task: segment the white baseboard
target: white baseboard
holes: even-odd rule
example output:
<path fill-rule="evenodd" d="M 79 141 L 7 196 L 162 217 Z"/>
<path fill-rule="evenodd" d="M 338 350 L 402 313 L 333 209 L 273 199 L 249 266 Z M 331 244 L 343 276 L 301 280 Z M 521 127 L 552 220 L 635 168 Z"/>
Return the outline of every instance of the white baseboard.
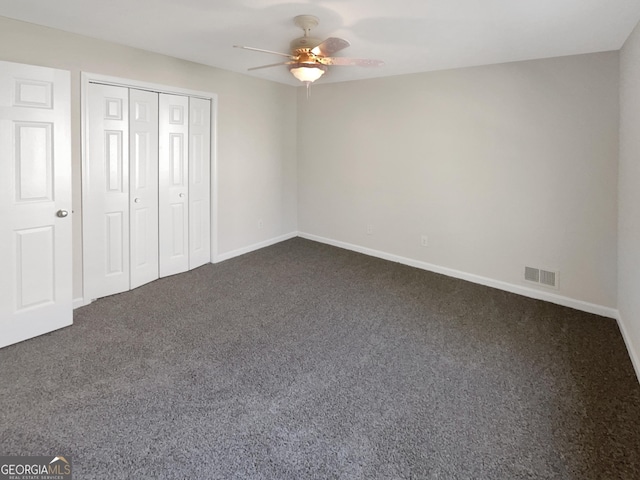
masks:
<path fill-rule="evenodd" d="M 630 357 L 638 380 L 640 383 L 640 358 L 634 346 L 625 324 L 625 323 L 620 312 L 617 312 L 616 320 L 617 320 L 619 328 L 621 332 Z"/>
<path fill-rule="evenodd" d="M 267 247 L 298 236 L 298 232 L 290 232 L 290 233 L 261 242 L 228 252 L 226 253 L 215 255 L 211 263 L 219 263 L 244 254 Z"/>
<path fill-rule="evenodd" d="M 75 309 L 91 304 L 89 303 L 93 303 L 91 301 L 85 302 L 84 298 L 82 297 L 78 297 L 80 298 L 73 299 L 73 309 Z"/>
<path fill-rule="evenodd" d="M 576 309 L 581 311 L 615 319 L 619 316 L 616 309 L 579 300 L 548 292 L 540 291 L 524 286 L 513 284 L 428 263 L 356 245 L 326 238 L 311 234 L 299 232 L 298 236 L 311 240 L 383 259 L 456 278 L 514 293 L 528 297 Z"/>

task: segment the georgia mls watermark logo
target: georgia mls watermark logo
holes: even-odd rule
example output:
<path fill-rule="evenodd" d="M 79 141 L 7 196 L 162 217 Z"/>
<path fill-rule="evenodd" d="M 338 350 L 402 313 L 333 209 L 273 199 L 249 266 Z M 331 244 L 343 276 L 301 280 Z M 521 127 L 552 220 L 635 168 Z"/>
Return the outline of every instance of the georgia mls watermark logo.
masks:
<path fill-rule="evenodd" d="M 70 480 L 72 477 L 72 467 L 70 457 L 57 456 L 53 457 L 49 456 L 0 456 L 0 480 Z"/>

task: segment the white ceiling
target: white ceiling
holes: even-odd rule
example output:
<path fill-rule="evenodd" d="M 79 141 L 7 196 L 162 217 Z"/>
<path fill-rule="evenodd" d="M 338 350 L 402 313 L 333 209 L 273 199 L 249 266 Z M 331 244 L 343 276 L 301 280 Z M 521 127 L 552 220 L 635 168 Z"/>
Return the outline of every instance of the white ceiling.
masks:
<path fill-rule="evenodd" d="M 318 83 L 325 83 L 480 65 L 619 49 L 640 19 L 640 0 L 319 0 L 294 1 L 260 0 L 0 0 L 0 15 L 136 47 L 291 85 L 299 84 L 283 66 L 247 72 L 247 68 L 287 60 L 277 56 L 231 48 L 235 43 L 288 53 L 289 42 L 303 33 L 293 22 L 295 15 L 310 14 L 319 16 L 320 24 L 311 35 L 323 38 L 335 36 L 350 40 L 351 46 L 335 55 L 384 60 L 386 66 L 375 68 L 334 66 Z"/>

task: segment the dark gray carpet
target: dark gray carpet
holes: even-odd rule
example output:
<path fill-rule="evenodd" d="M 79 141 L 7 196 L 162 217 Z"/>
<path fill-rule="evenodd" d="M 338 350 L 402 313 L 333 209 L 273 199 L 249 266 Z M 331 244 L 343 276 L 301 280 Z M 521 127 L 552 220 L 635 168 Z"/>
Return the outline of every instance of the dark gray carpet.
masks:
<path fill-rule="evenodd" d="M 64 455 L 73 459 L 76 478 L 275 479 L 640 479 L 640 389 L 615 321 L 300 239 L 295 239 L 244 256 L 158 281 L 128 293 L 106 298 L 76 311 L 72 327 L 0 350 L 0 454 Z"/>

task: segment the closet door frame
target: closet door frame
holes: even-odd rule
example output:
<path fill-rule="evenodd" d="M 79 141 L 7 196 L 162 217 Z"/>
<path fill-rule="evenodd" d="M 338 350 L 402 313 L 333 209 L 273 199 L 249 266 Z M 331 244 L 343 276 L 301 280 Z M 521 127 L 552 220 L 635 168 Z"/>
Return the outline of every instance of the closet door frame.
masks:
<path fill-rule="evenodd" d="M 210 132 L 211 149 L 210 154 L 210 239 L 211 263 L 216 263 L 218 256 L 218 220 L 217 145 L 217 111 L 218 99 L 216 93 L 188 89 L 184 88 L 134 80 L 86 72 L 81 72 L 81 121 L 82 169 L 82 183 L 86 182 L 85 173 L 85 164 L 88 158 L 87 133 L 88 105 L 89 87 L 90 83 L 98 83 L 142 90 L 147 90 L 160 93 L 180 95 L 204 99 L 211 101 Z M 74 303 L 74 308 L 91 303 L 92 299 L 83 293 L 83 301 Z M 86 282 L 83 278 L 83 288 Z"/>

